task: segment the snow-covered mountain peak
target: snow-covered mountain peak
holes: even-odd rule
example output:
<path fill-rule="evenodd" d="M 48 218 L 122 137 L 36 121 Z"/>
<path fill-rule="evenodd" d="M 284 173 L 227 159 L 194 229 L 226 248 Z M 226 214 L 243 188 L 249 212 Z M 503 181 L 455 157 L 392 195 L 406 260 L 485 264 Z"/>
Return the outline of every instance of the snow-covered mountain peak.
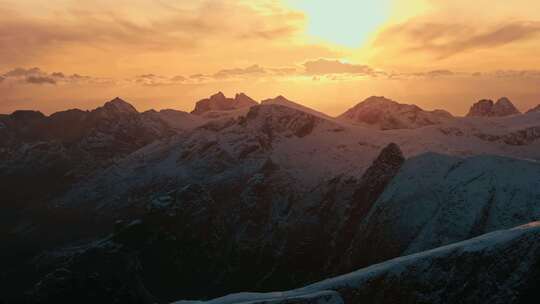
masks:
<path fill-rule="evenodd" d="M 256 101 L 245 94 L 243 93 L 238 93 L 237 95 L 236 93 L 234 100 L 237 108 L 248 107 L 258 104 L 257 103 Z"/>
<path fill-rule="evenodd" d="M 362 105 L 363 106 L 371 105 L 384 106 L 394 106 L 399 104 L 398 102 L 394 101 L 383 96 L 371 96 L 366 99 L 357 105 L 358 106 Z"/>
<path fill-rule="evenodd" d="M 493 110 L 497 116 L 506 116 L 510 115 L 521 114 L 520 112 L 507 97 L 501 97 L 494 105 Z"/>
<path fill-rule="evenodd" d="M 333 118 L 323 113 L 290 100 L 285 97 L 281 95 L 278 96 L 270 99 L 266 99 L 262 101 L 261 102 L 262 105 L 279 105 L 287 107 L 294 109 L 311 114 L 312 115 L 320 117 L 328 120 L 332 120 Z"/>
<path fill-rule="evenodd" d="M 263 103 L 294 103 L 282 95 L 279 95 L 274 98 L 267 99 L 262 102 Z"/>
<path fill-rule="evenodd" d="M 381 96 L 372 96 L 348 110 L 337 118 L 352 124 L 358 124 L 383 130 L 400 129 L 413 129 L 425 126 L 439 124 L 448 121 L 453 118 L 451 114 L 445 111 L 440 110 L 430 111 L 426 111 L 415 105 L 403 104 L 397 102 Z"/>
<path fill-rule="evenodd" d="M 226 97 L 223 92 L 220 91 L 210 96 L 210 100 L 224 100 Z"/>
<path fill-rule="evenodd" d="M 119 113 L 126 113 L 135 114 L 139 112 L 134 108 L 134 106 L 129 103 L 118 97 L 117 97 L 112 100 L 108 102 L 106 102 L 102 108 L 109 111 L 113 111 Z"/>

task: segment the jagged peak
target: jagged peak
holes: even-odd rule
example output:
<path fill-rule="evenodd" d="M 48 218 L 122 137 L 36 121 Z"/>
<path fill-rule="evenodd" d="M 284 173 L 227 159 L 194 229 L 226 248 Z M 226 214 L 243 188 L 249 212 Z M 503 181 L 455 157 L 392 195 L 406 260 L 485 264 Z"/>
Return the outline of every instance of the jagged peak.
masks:
<path fill-rule="evenodd" d="M 278 96 L 274 98 L 274 100 L 279 101 L 291 101 L 282 95 L 278 95 Z"/>
<path fill-rule="evenodd" d="M 104 109 L 111 110 L 116 112 L 131 113 L 138 113 L 134 106 L 120 98 L 121 97 L 115 97 L 115 98 L 105 103 L 103 107 Z"/>
<path fill-rule="evenodd" d="M 234 99 L 232 98 L 228 98 L 220 91 L 209 98 L 203 99 L 197 102 L 194 110 L 190 113 L 198 115 L 203 114 L 210 111 L 224 111 L 233 110 L 241 108 L 249 107 L 257 104 L 257 102 L 245 94 L 241 93 L 236 94 Z"/>
<path fill-rule="evenodd" d="M 383 96 L 372 96 L 352 107 L 339 116 L 338 119 L 346 121 L 350 123 L 375 127 L 382 130 L 399 129 L 412 129 L 432 125 L 439 124 L 447 120 L 453 118 L 451 114 L 445 111 L 427 111 L 414 104 L 405 104 L 394 101 Z"/>
<path fill-rule="evenodd" d="M 370 96 L 363 101 L 358 104 L 364 104 L 383 103 L 393 104 L 397 104 L 399 103 L 395 101 L 390 99 L 383 96 Z"/>
<path fill-rule="evenodd" d="M 236 93 L 235 96 L 234 100 L 235 98 L 235 100 L 240 99 L 247 98 L 254 101 L 253 99 L 244 93 L 242 92 L 238 93 Z"/>
<path fill-rule="evenodd" d="M 347 112 L 365 108 L 371 108 L 390 109 L 397 108 L 395 109 L 404 108 L 408 108 L 413 109 L 419 111 L 424 111 L 421 108 L 413 104 L 408 104 L 400 103 L 391 99 L 387 98 L 383 96 L 371 96 L 360 102 L 350 109 Z"/>
<path fill-rule="evenodd" d="M 508 111 L 508 113 L 517 114 L 521 113 L 520 112 L 510 100 L 506 97 L 501 97 L 503 98 L 498 99 L 494 106 L 495 108 L 495 110 L 504 111 Z"/>
<path fill-rule="evenodd" d="M 511 101 L 510 102 L 509 98 L 506 97 L 502 97 L 498 99 L 496 103 L 499 104 L 508 104 L 513 105 Z"/>
<path fill-rule="evenodd" d="M 211 95 L 209 99 L 212 100 L 222 100 L 226 99 L 226 97 L 223 92 L 220 91 L 216 93 L 212 95 Z"/>
<path fill-rule="evenodd" d="M 147 110 L 141 113 L 144 114 L 155 114 L 159 112 L 154 109 L 150 109 L 148 110 Z"/>
<path fill-rule="evenodd" d="M 235 96 L 234 100 L 235 102 L 237 107 L 246 107 L 255 105 L 259 104 L 256 101 L 244 93 L 237 93 Z"/>
<path fill-rule="evenodd" d="M 502 97 L 497 100 L 497 102 L 493 102 L 493 100 L 489 99 L 482 99 L 472 105 L 466 117 L 502 117 L 511 115 L 520 114 L 520 112 L 514 105 L 507 97 Z"/>
<path fill-rule="evenodd" d="M 282 95 L 279 95 L 273 98 L 269 98 L 262 101 L 261 100 L 261 104 L 297 104 L 292 101 L 288 99 Z"/>
<path fill-rule="evenodd" d="M 281 95 L 279 96 L 261 101 L 261 105 L 267 106 L 271 105 L 275 105 L 284 106 L 288 108 L 291 108 L 295 110 L 310 114 L 311 115 L 328 120 L 332 120 L 333 118 L 324 113 L 321 112 L 314 109 L 292 101 Z"/>

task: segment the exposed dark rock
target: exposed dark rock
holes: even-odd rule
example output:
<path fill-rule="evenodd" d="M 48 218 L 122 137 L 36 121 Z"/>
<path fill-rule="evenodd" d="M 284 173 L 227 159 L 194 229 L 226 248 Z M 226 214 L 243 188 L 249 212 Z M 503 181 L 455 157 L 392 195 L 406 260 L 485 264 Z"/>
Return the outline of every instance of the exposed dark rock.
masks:
<path fill-rule="evenodd" d="M 349 211 L 346 215 L 343 225 L 336 234 L 336 245 L 334 250 L 335 258 L 331 263 L 336 270 L 343 271 L 343 268 L 350 270 L 351 265 L 344 266 L 342 262 L 343 255 L 351 245 L 357 231 L 360 225 L 388 184 L 398 172 L 405 160 L 400 148 L 396 144 L 391 143 L 382 150 L 377 158 L 362 176 L 354 193 Z M 350 261 L 353 265 L 357 263 Z"/>

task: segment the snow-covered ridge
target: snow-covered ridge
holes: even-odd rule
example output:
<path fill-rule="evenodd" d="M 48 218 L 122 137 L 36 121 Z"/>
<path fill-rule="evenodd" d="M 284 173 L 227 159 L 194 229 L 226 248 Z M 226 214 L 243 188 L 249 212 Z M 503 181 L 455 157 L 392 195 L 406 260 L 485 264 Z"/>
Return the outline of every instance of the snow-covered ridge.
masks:
<path fill-rule="evenodd" d="M 540 219 L 540 181 L 535 177 L 540 175 L 540 163 L 495 156 L 487 155 L 464 158 L 432 153 L 428 153 L 408 159 L 386 188 L 356 231 L 356 236 L 344 261 L 351 267 L 357 268 L 392 257 L 418 252 L 460 241 L 496 230 L 508 228 Z M 363 244 L 371 244 L 368 248 Z"/>
<path fill-rule="evenodd" d="M 305 299 L 297 303 L 310 303 L 310 299 L 324 292 L 335 296 L 334 292 L 338 292 L 340 297 L 333 303 L 392 303 L 405 302 L 454 303 L 458 302 L 475 303 L 519 303 L 532 295 L 526 292 L 530 284 L 535 284 L 537 272 L 529 270 L 540 261 L 540 222 L 533 222 L 528 224 L 507 230 L 500 230 L 465 241 L 415 254 L 401 257 L 303 287 L 289 291 L 266 293 L 238 293 L 208 301 L 179 301 L 175 304 L 207 304 L 272 303 L 289 303 L 289 299 Z M 477 263 L 481 263 L 482 267 L 477 267 Z"/>
<path fill-rule="evenodd" d="M 375 96 L 367 99 L 348 110 L 337 118 L 355 124 L 360 124 L 383 130 L 402 129 L 413 129 L 431 125 L 441 124 L 454 118 L 450 113 L 442 110 L 426 111 L 415 105 L 401 104 L 384 97 L 376 97 Z"/>

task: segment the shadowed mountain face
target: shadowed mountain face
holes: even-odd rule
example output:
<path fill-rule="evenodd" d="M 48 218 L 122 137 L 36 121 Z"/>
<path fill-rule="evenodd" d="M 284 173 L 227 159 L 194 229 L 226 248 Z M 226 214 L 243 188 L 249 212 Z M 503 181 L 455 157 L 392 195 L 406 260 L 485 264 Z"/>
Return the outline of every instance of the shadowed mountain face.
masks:
<path fill-rule="evenodd" d="M 232 294 L 207 302 L 222 304 L 237 303 L 376 303 L 499 303 L 536 303 L 540 284 L 540 273 L 537 268 L 540 262 L 539 222 L 534 222 L 517 228 L 490 233 L 473 239 L 413 255 L 405 256 L 339 276 L 289 291 L 270 293 L 246 293 Z M 206 302 L 194 301 L 181 301 L 176 304 L 201 304 Z"/>
<path fill-rule="evenodd" d="M 143 146 L 156 139 L 173 134 L 169 125 L 157 117 L 153 118 L 142 115 L 130 104 L 117 98 L 104 104 L 104 106 L 91 111 L 71 110 L 55 113 L 47 117 L 38 112 L 22 111 L 17 111 L 2 118 L 2 123 L 5 127 L 1 129 L 3 139 L 2 146 L 5 146 L 43 141 L 53 141 L 72 145 L 77 144 L 84 144 L 90 149 L 92 145 L 91 141 L 95 139 L 95 147 L 102 145 L 104 149 L 113 151 L 119 147 L 126 146 L 126 152 L 130 152 L 139 147 Z M 127 147 L 132 144 L 133 148 Z M 109 135 L 113 137 L 109 139 Z"/>
<path fill-rule="evenodd" d="M 21 194 L 26 201 L 33 197 L 41 199 L 46 196 L 95 171 L 110 166 L 117 159 L 121 158 L 155 141 L 172 137 L 183 130 L 176 125 L 171 123 L 167 116 L 170 112 L 156 112 L 153 116 L 146 112 L 141 114 L 130 104 L 116 97 L 93 111 L 71 110 L 55 113 L 48 117 L 38 112 L 26 111 L 17 111 L 10 115 L 0 117 L 0 149 L 2 172 L 0 179 L 3 189 L 20 189 L 23 185 L 34 184 L 43 190 L 33 195 L 34 188 Z M 186 119 L 184 130 L 193 128 L 198 121 Z M 7 201 L 14 200 L 15 196 L 7 195 Z"/>
<path fill-rule="evenodd" d="M 339 119 L 356 124 L 362 124 L 383 130 L 402 129 L 413 129 L 431 125 L 439 124 L 452 119 L 452 115 L 444 110 L 425 111 L 415 105 L 401 104 L 383 97 L 370 97 L 344 113 L 338 117 Z"/>
<path fill-rule="evenodd" d="M 509 236 L 496 241 L 467 243 L 455 250 L 427 251 L 491 232 L 531 222 L 538 218 L 540 190 L 537 180 L 540 170 L 534 159 L 540 159 L 537 113 L 490 119 L 454 118 L 442 112 L 428 112 L 411 105 L 403 105 L 381 98 L 371 98 L 351 110 L 361 121 L 330 117 L 280 96 L 257 104 L 240 93 L 234 100 L 218 94 L 200 102 L 198 115 L 172 110 L 138 112 L 129 104 L 117 98 L 92 111 L 70 110 L 46 116 L 38 112 L 20 111 L 0 117 L 1 155 L 0 186 L 7 199 L 0 204 L 0 241 L 10 250 L 0 253 L 0 286 L 8 286 L 1 299 L 10 302 L 27 300 L 35 303 L 84 302 L 156 303 L 185 299 L 207 299 L 235 292 L 287 290 L 405 255 L 428 251 L 419 258 L 402 258 L 373 267 L 382 271 L 364 270 L 346 277 L 359 278 L 354 288 L 342 287 L 308 288 L 310 292 L 286 293 L 288 303 L 355 303 L 360 300 L 373 303 L 450 301 L 462 297 L 474 303 L 490 293 L 508 301 L 506 294 L 534 294 L 537 272 L 523 273 L 522 268 L 536 265 L 536 243 L 530 241 L 537 228 L 502 233 Z M 484 259 L 486 267 L 503 267 L 507 273 L 514 269 L 521 283 L 475 265 Z M 514 259 L 524 255 L 521 235 L 531 244 L 526 260 Z M 516 247 L 501 264 L 494 260 L 503 257 L 507 245 Z M 455 289 L 443 289 L 432 281 L 442 279 Z M 463 282 L 467 281 L 479 292 L 468 294 Z M 434 298 L 438 289 L 448 298 Z M 495 291 L 492 286 L 505 286 L 506 291 Z M 526 298 L 518 295 L 510 304 Z"/>

